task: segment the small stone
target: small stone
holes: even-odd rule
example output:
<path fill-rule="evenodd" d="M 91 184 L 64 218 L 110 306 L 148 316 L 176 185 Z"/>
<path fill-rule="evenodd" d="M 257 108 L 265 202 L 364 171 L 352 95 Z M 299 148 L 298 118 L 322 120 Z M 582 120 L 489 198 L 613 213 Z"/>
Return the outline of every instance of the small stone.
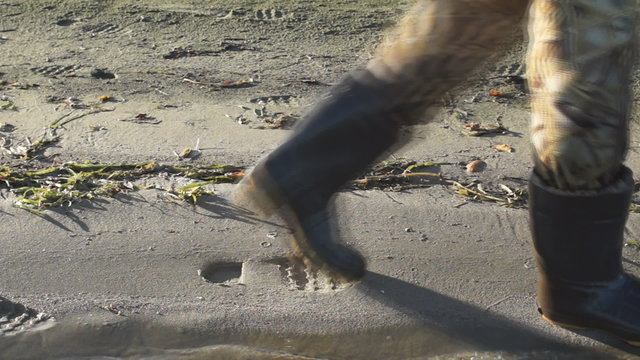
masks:
<path fill-rule="evenodd" d="M 105 69 L 95 68 L 97 69 L 93 69 L 90 73 L 91 76 L 98 79 L 114 79 L 116 75 L 110 72 Z"/>

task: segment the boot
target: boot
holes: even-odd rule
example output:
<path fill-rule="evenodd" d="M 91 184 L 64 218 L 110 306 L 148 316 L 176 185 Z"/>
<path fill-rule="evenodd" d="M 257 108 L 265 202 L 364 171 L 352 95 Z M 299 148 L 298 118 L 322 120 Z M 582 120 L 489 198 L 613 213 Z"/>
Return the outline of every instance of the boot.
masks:
<path fill-rule="evenodd" d="M 366 71 L 349 77 L 333 88 L 329 96 L 322 102 L 302 121 L 288 140 L 260 162 L 240 184 L 236 192 L 236 202 L 268 216 L 274 213 L 281 217 L 292 233 L 288 243 L 294 259 L 302 260 L 306 265 L 351 280 L 356 280 L 362 277 L 365 271 L 365 261 L 359 253 L 339 243 L 332 218 L 331 203 L 334 194 L 349 181 L 353 179 L 395 143 L 401 126 L 398 113 L 390 104 L 393 98 L 391 90 Z"/>
<path fill-rule="evenodd" d="M 545 320 L 560 326 L 606 330 L 620 337 L 632 345 L 640 346 L 640 282 L 624 273 L 622 266 L 623 235 L 634 184 L 631 171 L 624 166 L 617 181 L 592 195 L 562 191 L 551 187 L 534 173 L 530 182 L 530 213 L 532 233 L 539 271 L 537 297 L 539 310 Z"/>

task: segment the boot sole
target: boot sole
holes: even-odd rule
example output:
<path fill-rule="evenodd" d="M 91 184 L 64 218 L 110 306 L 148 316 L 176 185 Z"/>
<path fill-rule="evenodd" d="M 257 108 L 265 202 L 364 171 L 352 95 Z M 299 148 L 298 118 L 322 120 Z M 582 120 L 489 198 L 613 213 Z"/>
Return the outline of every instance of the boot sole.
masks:
<path fill-rule="evenodd" d="M 591 328 L 565 323 L 556 321 L 551 319 L 544 315 L 541 315 L 542 319 L 553 325 L 561 327 L 570 329 L 583 330 L 589 329 Z"/>
<path fill-rule="evenodd" d="M 556 321 L 551 319 L 544 315 L 541 315 L 542 319 L 551 324 L 557 326 L 564 328 L 570 329 L 581 330 L 593 330 L 604 331 L 609 333 L 617 337 L 628 344 L 635 347 L 640 347 L 640 341 L 628 340 L 621 337 L 605 330 L 599 329 L 597 328 L 580 326 Z"/>
<path fill-rule="evenodd" d="M 238 205 L 244 207 L 254 212 L 261 217 L 268 218 L 274 215 L 282 219 L 291 232 L 283 242 L 289 251 L 288 258 L 293 264 L 297 264 L 308 267 L 312 271 L 322 272 L 328 276 L 341 282 L 354 283 L 361 279 L 363 274 L 358 274 L 341 271 L 328 264 L 323 258 L 317 255 L 312 246 L 303 240 L 296 239 L 293 234 L 301 232 L 298 220 L 293 211 L 285 204 L 278 200 L 279 196 L 275 187 L 271 185 L 267 175 L 263 174 L 256 174 L 248 176 L 236 186 L 240 187 L 235 191 L 234 202 Z"/>

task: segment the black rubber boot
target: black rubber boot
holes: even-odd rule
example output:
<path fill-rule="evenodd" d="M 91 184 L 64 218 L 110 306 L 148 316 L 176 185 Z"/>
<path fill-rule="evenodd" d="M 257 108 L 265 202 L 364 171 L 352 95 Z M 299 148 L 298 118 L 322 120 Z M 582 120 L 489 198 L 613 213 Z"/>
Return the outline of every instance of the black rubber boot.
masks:
<path fill-rule="evenodd" d="M 236 202 L 258 209 L 266 215 L 276 213 L 283 219 L 293 235 L 289 244 L 294 257 L 317 269 L 324 269 L 350 280 L 360 279 L 365 273 L 365 261 L 359 253 L 339 243 L 333 224 L 330 203 L 334 194 L 350 180 L 354 178 L 395 143 L 401 126 L 401 114 L 392 107 L 393 97 L 392 91 L 365 71 L 349 77 L 333 88 L 329 96 L 310 113 L 294 131 L 293 136 L 259 163 L 254 169 L 240 184 L 236 193 Z"/>
<path fill-rule="evenodd" d="M 547 185 L 541 178 L 534 174 L 530 182 L 530 211 L 532 235 L 536 252 L 539 274 L 537 295 L 539 310 L 545 319 L 557 325 L 568 327 L 589 328 L 604 330 L 617 335 L 632 345 L 640 346 L 640 282 L 624 273 L 622 266 L 623 235 L 634 184 L 631 171 L 624 166 L 618 181 L 592 195 L 560 191 Z"/>

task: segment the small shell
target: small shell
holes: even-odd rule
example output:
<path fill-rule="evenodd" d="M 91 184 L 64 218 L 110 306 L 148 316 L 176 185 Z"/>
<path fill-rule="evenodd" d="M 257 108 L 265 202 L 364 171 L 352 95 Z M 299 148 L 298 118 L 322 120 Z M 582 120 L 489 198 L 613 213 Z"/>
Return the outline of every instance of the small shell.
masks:
<path fill-rule="evenodd" d="M 194 150 L 192 148 L 188 147 L 186 148 L 184 148 L 178 156 L 178 157 L 183 159 L 185 158 L 189 158 L 192 154 Z"/>
<path fill-rule="evenodd" d="M 484 161 L 480 160 L 473 160 L 466 164 L 466 170 L 468 173 L 472 173 L 481 171 L 486 167 L 486 163 Z"/>

